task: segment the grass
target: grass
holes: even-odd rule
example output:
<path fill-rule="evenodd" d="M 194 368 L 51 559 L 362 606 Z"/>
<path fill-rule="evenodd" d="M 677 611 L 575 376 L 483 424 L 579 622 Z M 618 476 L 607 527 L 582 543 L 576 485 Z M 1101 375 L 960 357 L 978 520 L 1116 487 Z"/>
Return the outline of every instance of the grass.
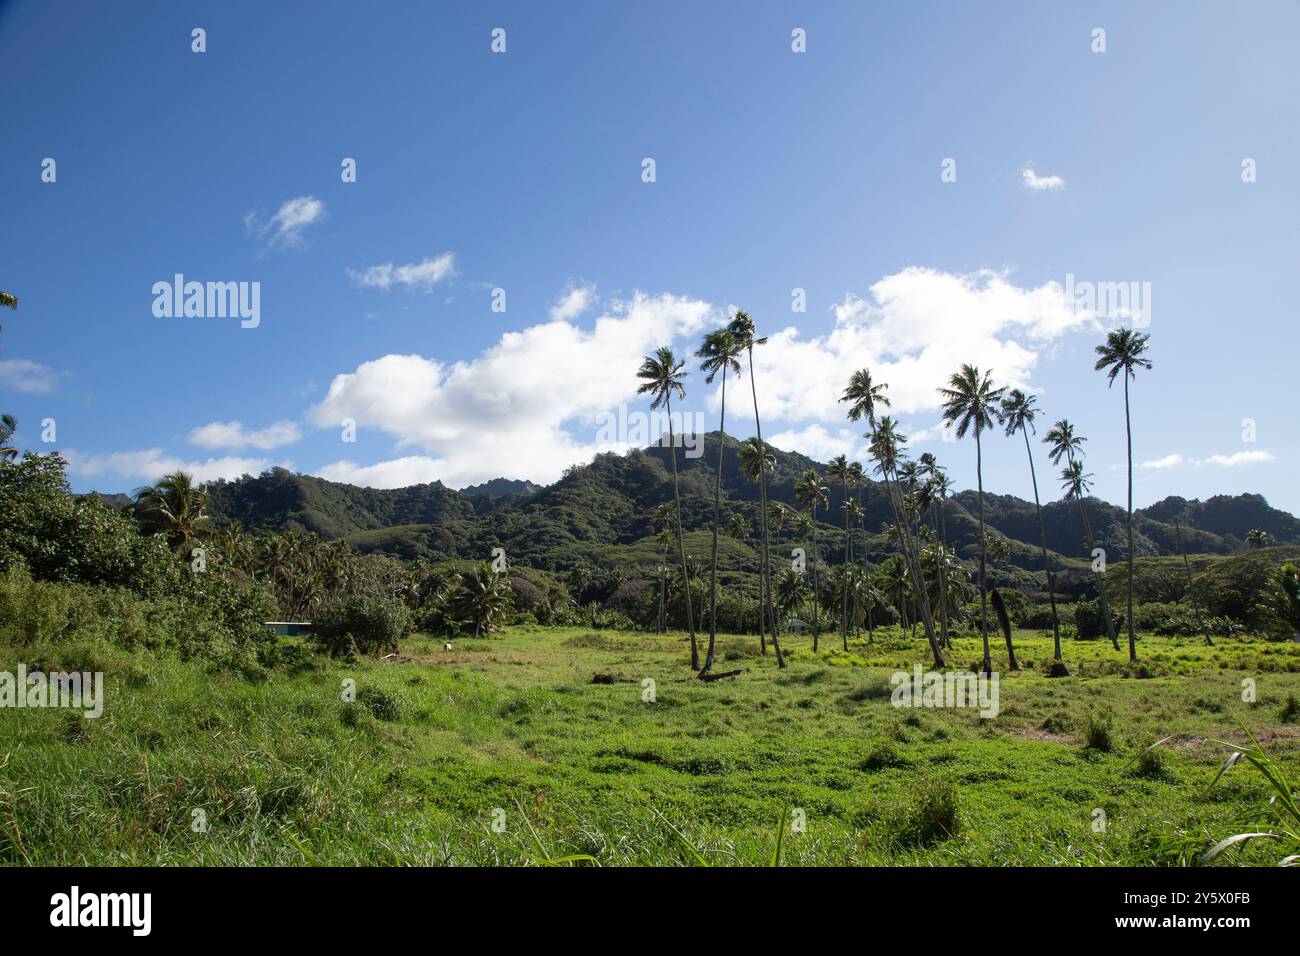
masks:
<path fill-rule="evenodd" d="M 324 864 L 707 865 L 910 864 L 1158 865 L 1196 862 L 1228 833 L 1264 829 L 1272 786 L 1258 775 L 1231 773 L 1213 783 L 1225 757 L 1219 740 L 1249 745 L 1240 727 L 1250 727 L 1280 772 L 1295 780 L 1300 763 L 1300 726 L 1281 720 L 1300 688 L 1300 644 L 1142 637 L 1136 668 L 1102 642 L 1066 642 L 1067 678 L 1046 678 L 1052 642 L 1036 631 L 1016 634 L 1023 671 L 1001 674 L 999 715 L 984 721 L 972 710 L 891 707 L 889 675 L 926 659 L 924 643 L 892 630 L 814 656 L 808 638 L 789 637 L 790 667 L 779 671 L 754 638 L 723 636 L 719 644 L 720 670 L 741 669 L 737 678 L 706 684 L 692 678 L 684 636 L 526 627 L 481 642 L 414 636 L 395 660 L 346 662 L 306 654 L 257 683 L 147 650 L 106 654 L 106 715 L 93 721 L 65 711 L 0 709 L 0 862 L 12 864 Z M 1276 863 L 1276 848 L 1251 839 L 1215 855 L 1213 862 Z M 967 666 L 981 657 L 978 640 L 962 638 L 949 660 Z M 1243 702 L 1244 678 L 1255 681 L 1254 703 Z"/>

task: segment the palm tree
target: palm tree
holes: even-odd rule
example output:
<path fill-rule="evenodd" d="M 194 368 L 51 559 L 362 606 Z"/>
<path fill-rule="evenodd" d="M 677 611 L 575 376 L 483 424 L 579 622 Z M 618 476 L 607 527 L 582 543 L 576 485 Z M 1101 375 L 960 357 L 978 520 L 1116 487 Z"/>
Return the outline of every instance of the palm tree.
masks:
<path fill-rule="evenodd" d="M 159 522 L 167 531 L 174 545 L 183 551 L 187 551 L 190 543 L 197 533 L 210 519 L 204 510 L 207 504 L 207 492 L 202 486 L 194 483 L 192 476 L 182 471 L 177 471 L 163 477 L 154 485 L 142 487 L 135 492 L 135 500 L 148 518 Z"/>
<path fill-rule="evenodd" d="M 780 668 L 785 666 L 779 651 L 775 610 L 772 600 L 772 588 L 770 558 L 767 548 L 767 508 L 760 502 L 760 532 L 761 536 L 760 551 L 760 644 L 762 652 L 766 653 L 765 633 L 770 625 L 774 648 Z M 760 485 L 760 499 L 764 499 L 765 475 L 775 467 L 775 457 L 759 438 L 751 436 L 742 443 L 739 454 L 740 467 L 749 479 Z"/>
<path fill-rule="evenodd" d="M 890 403 L 885 393 L 887 386 L 883 383 L 875 383 L 868 368 L 853 372 L 839 401 L 850 403 L 848 418 L 855 422 L 865 418 L 868 424 L 871 451 L 878 463 L 878 469 L 884 478 L 893 513 L 900 529 L 900 539 L 915 588 L 920 593 L 922 586 L 919 555 L 912 546 L 911 537 L 904 529 L 901 496 L 897 489 L 893 470 L 896 463 L 898 448 L 906 439 L 898 433 L 891 419 L 887 415 L 877 422 L 876 409 L 889 407 Z M 924 617 L 925 632 L 937 667 L 944 667 L 944 661 L 927 605 Z"/>
<path fill-rule="evenodd" d="M 704 665 L 700 673 L 710 672 L 714 661 L 716 637 L 717 611 L 717 571 L 722 472 L 725 447 L 725 407 L 727 372 L 740 373 L 740 367 L 736 357 L 741 353 L 735 338 L 729 330 L 724 328 L 708 334 L 695 356 L 702 359 L 701 370 L 707 373 L 706 384 L 711 384 L 720 370 L 722 374 L 717 471 L 715 481 L 715 496 L 712 528 L 709 642 Z"/>
<path fill-rule="evenodd" d="M 939 530 L 941 554 L 948 555 L 946 528 L 946 499 L 951 490 L 951 482 L 946 473 L 946 469 L 938 464 L 934 454 L 924 453 L 919 457 L 927 479 L 928 497 L 938 514 L 937 522 L 932 516 L 932 521 Z M 939 608 L 941 625 L 940 643 L 943 648 L 950 647 L 947 572 L 949 562 L 946 559 L 938 562 Z"/>
<path fill-rule="evenodd" d="M 843 566 L 846 570 L 850 561 L 850 515 L 848 490 L 852 469 L 845 455 L 841 454 L 834 457 L 827 467 L 827 478 L 839 480 L 842 486 L 845 542 L 843 556 Z M 841 605 L 840 628 L 844 651 L 848 650 L 848 588 L 843 588 L 841 595 Z"/>
<path fill-rule="evenodd" d="M 766 468 L 760 468 L 758 477 L 760 492 L 760 521 L 761 549 L 764 577 L 768 584 L 763 596 L 764 612 L 768 617 L 771 628 L 774 651 L 779 667 L 783 668 L 785 664 L 780 651 L 776 627 L 776 614 L 771 600 L 767 494 L 766 483 Z M 761 427 L 756 388 L 753 355 L 753 346 L 766 344 L 767 338 L 756 338 L 756 326 L 748 314 L 738 310 L 728 326 L 728 330 L 734 338 L 737 346 L 746 351 L 753 402 L 756 431 L 759 447 L 763 449 Z"/>
<path fill-rule="evenodd" d="M 1035 431 L 1033 423 L 1038 412 L 1035 398 L 1019 389 L 1014 389 L 1002 401 L 1002 412 L 1006 425 L 1006 436 L 1013 437 L 1018 431 L 1023 435 L 1029 463 L 1037 517 L 1040 528 L 1040 543 L 1052 614 L 1054 645 L 1054 660 L 1062 661 L 1058 616 L 1054 594 L 1053 574 L 1046 544 L 1045 524 L 1043 519 L 1029 434 Z"/>
<path fill-rule="evenodd" d="M 982 448 L 981 435 L 984 430 L 991 429 L 1000 416 L 998 404 L 1004 390 L 993 386 L 991 371 L 982 373 L 974 366 L 963 364 L 958 372 L 949 377 L 949 387 L 938 389 L 943 398 L 945 422 L 956 426 L 956 438 L 962 439 L 973 429 L 977 450 L 977 486 L 979 506 L 979 580 L 981 603 L 981 632 L 983 640 L 985 674 L 991 676 L 991 664 L 988 639 L 986 562 L 987 550 L 982 482 Z M 1018 667 L 1009 634 L 1007 640 L 1010 670 L 1015 671 Z"/>
<path fill-rule="evenodd" d="M 781 574 L 776 583 L 776 602 L 782 615 L 787 618 L 792 614 L 807 597 L 808 590 L 805 578 L 788 565 Z"/>
<path fill-rule="evenodd" d="M 1247 532 L 1245 539 L 1249 550 L 1254 550 L 1263 547 L 1267 544 L 1269 537 L 1268 533 L 1258 528 L 1254 528 Z"/>
<path fill-rule="evenodd" d="M 828 507 L 828 488 L 821 484 L 821 480 L 814 469 L 808 469 L 800 478 L 794 488 L 796 502 L 807 509 L 811 534 L 811 544 L 809 559 L 811 564 L 813 597 L 813 651 L 817 652 L 819 644 L 819 609 L 820 593 L 816 561 L 817 552 L 816 517 L 817 506 Z"/>
<path fill-rule="evenodd" d="M 1064 456 L 1068 466 L 1062 473 L 1062 483 L 1068 494 L 1076 500 L 1090 556 L 1096 549 L 1095 541 L 1088 518 L 1084 501 L 1088 487 L 1087 478 L 1082 472 L 1083 446 L 1087 439 L 1076 434 L 1074 427 L 1067 419 L 1060 419 L 1046 434 L 1043 440 L 1049 447 L 1049 460 L 1057 466 Z M 1109 606 L 1105 583 L 1105 572 L 1097 572 L 1098 593 L 1107 633 L 1115 650 L 1120 650 Z M 1077 493 L 1074 478 L 1075 471 L 1081 480 L 1077 482 Z M 1079 469 L 1074 468 L 1077 461 Z"/>
<path fill-rule="evenodd" d="M 638 394 L 652 394 L 653 399 L 650 407 L 652 411 L 662 406 L 666 409 L 669 427 L 669 449 L 672 468 L 676 533 L 683 576 L 685 602 L 691 650 L 691 668 L 699 671 L 698 648 L 684 545 L 682 513 L 676 459 L 676 447 L 671 414 L 671 398 L 673 393 L 684 399 L 683 379 L 688 373 L 682 371 L 684 362 L 678 361 L 671 349 L 661 346 L 653 356 L 646 356 L 637 376 L 645 382 L 638 389 Z"/>
<path fill-rule="evenodd" d="M 1213 641 L 1209 629 L 1201 612 L 1198 599 L 1194 587 L 1190 563 L 1185 546 L 1182 531 L 1182 518 L 1186 516 L 1184 511 L 1182 516 L 1176 515 L 1174 520 L 1179 547 L 1184 567 L 1187 593 L 1200 626 L 1205 636 L 1208 646 L 1213 646 Z"/>
<path fill-rule="evenodd" d="M 462 574 L 459 589 L 453 598 L 456 617 L 463 621 L 474 623 L 474 638 L 485 636 L 498 627 L 510 605 L 511 595 L 507 575 L 495 572 L 490 564 L 486 562 Z"/>
<path fill-rule="evenodd" d="M 1143 356 L 1150 336 L 1130 328 L 1121 328 L 1109 332 L 1105 343 L 1095 348 L 1098 357 L 1093 370 L 1108 370 L 1108 387 L 1112 386 L 1116 377 L 1123 371 L 1128 470 L 1127 493 L 1127 550 L 1128 572 L 1127 620 L 1130 660 L 1137 661 L 1133 615 L 1134 593 L 1133 494 L 1133 474 L 1131 417 L 1129 383 L 1136 375 L 1136 369 L 1152 369 L 1152 362 Z"/>
<path fill-rule="evenodd" d="M 9 292 L 0 291 L 0 307 L 4 307 L 16 310 L 18 303 L 18 298 Z"/>

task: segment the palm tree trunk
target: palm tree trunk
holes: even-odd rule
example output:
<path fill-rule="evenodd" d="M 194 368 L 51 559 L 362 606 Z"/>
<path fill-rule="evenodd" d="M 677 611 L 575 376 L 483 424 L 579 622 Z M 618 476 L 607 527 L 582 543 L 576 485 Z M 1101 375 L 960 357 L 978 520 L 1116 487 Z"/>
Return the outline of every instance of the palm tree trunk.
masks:
<path fill-rule="evenodd" d="M 669 427 L 670 447 L 674 491 L 675 513 L 680 558 L 683 574 L 683 587 L 691 649 L 691 666 L 693 670 L 699 670 L 698 646 L 694 623 L 690 582 L 684 547 L 683 518 L 679 492 L 675 440 L 671 415 L 671 401 L 669 397 L 666 401 L 666 407 Z"/>
<path fill-rule="evenodd" d="M 919 552 L 907 527 L 906 514 L 901 491 L 896 475 L 891 468 L 885 476 L 901 541 L 905 552 L 905 558 L 911 575 L 915 594 L 925 594 L 925 588 L 920 569 Z M 935 660 L 935 667 L 940 668 L 945 666 L 941 650 L 938 644 L 927 600 L 920 603 L 922 623 Z"/>
<path fill-rule="evenodd" d="M 1125 371 L 1125 406 L 1128 472 L 1127 491 L 1127 544 L 1128 556 L 1127 605 L 1127 625 L 1130 661 L 1137 661 L 1133 615 L 1134 581 L 1133 509 L 1133 472 L 1129 392 L 1129 375 Z"/>
<path fill-rule="evenodd" d="M 1107 633 L 1116 652 L 1120 649 L 1111 614 L 1104 582 L 1104 572 L 1097 572 L 1098 589 L 1102 612 Z M 1087 515 L 1083 499 L 1081 495 L 1076 498 L 1079 509 L 1090 557 L 1096 549 L 1095 541 Z M 1073 466 L 1073 457 L 1071 452 L 1068 456 L 1069 464 Z"/>
<path fill-rule="evenodd" d="M 760 452 L 760 519 L 762 542 L 762 557 L 764 574 L 768 583 L 763 599 L 764 607 L 760 619 L 760 629 L 762 625 L 762 614 L 766 614 L 771 628 L 772 642 L 778 666 L 783 669 L 785 664 L 779 645 L 776 628 L 775 610 L 772 605 L 770 582 L 770 563 L 767 515 L 766 468 L 766 447 L 763 442 L 757 398 L 753 360 L 752 344 L 747 348 L 748 354 L 749 374 L 754 407 L 756 430 Z"/>
<path fill-rule="evenodd" d="M 950 647 L 949 620 L 947 603 L 948 597 L 946 583 L 947 546 L 946 525 L 945 498 L 940 497 L 938 504 L 941 533 L 941 560 L 939 564 L 940 605 L 941 625 L 940 645 L 946 649 Z"/>
<path fill-rule="evenodd" d="M 811 550 L 809 556 L 812 567 L 813 592 L 811 604 L 814 642 L 812 651 L 817 652 L 819 645 L 819 601 L 820 595 L 819 590 L 816 559 L 817 547 L 815 505 L 810 509 L 811 527 Z"/>
<path fill-rule="evenodd" d="M 982 450 L 979 427 L 975 431 L 977 447 L 977 476 L 979 531 L 979 578 L 981 605 L 981 633 L 983 644 L 983 665 L 986 676 L 991 677 L 991 662 L 987 623 L 986 549 L 984 505 L 982 487 Z"/>
<path fill-rule="evenodd" d="M 1031 448 L 1029 444 L 1027 428 L 1022 428 L 1028 456 L 1035 499 L 1035 505 L 1040 531 L 1041 548 L 1051 607 L 1054 639 L 1054 658 L 1057 662 L 1062 660 L 1059 627 L 1056 604 L 1054 596 L 1053 577 L 1046 545 L 1045 524 L 1043 519 L 1036 479 L 1035 467 Z"/>
<path fill-rule="evenodd" d="M 848 652 L 848 571 L 851 559 L 850 554 L 851 543 L 848 508 L 848 494 L 847 477 L 845 477 L 842 484 L 843 492 L 845 540 L 843 570 L 844 574 L 843 578 L 841 618 L 841 630 L 843 649 Z"/>
<path fill-rule="evenodd" d="M 711 574 L 711 598 L 709 639 L 705 662 L 701 673 L 709 672 L 713 666 L 715 654 L 717 614 L 717 573 L 718 551 L 718 530 L 720 515 L 720 501 L 721 483 L 725 445 L 725 404 L 726 370 L 725 364 L 722 370 L 721 399 L 718 452 L 718 464 L 715 482 L 715 496 L 712 535 Z"/>

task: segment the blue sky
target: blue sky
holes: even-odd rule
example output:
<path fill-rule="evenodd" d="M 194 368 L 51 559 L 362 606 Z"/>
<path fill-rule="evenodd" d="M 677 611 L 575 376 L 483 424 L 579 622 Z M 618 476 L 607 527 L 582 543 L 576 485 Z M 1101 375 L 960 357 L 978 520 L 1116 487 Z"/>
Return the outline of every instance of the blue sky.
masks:
<path fill-rule="evenodd" d="M 974 484 L 974 443 L 943 443 L 934 388 L 961 360 L 992 366 L 1001 381 L 1038 390 L 1044 425 L 1066 415 L 1086 437 L 1098 495 L 1123 503 L 1123 396 L 1092 369 L 1092 347 L 1119 321 L 1145 322 L 1155 368 L 1133 384 L 1137 502 L 1258 490 L 1277 506 L 1300 512 L 1293 424 L 1300 86 L 1294 67 L 1300 5 L 1278 3 L 514 4 L 79 4 L 11 2 L 0 8 L 6 229 L 0 232 L 0 287 L 20 296 L 20 310 L 0 316 L 0 405 L 19 419 L 19 445 L 66 453 L 76 489 L 129 490 L 174 467 L 227 477 L 273 465 L 387 487 L 439 478 L 455 488 L 498 475 L 548 481 L 601 447 L 599 417 L 643 408 L 634 395 L 639 356 L 664 343 L 684 352 L 739 305 L 772 337 L 757 365 L 766 436 L 821 458 L 863 447 L 835 400 L 852 368 L 869 366 L 889 384 L 916 451 L 933 450 L 963 488 Z M 153 287 L 179 272 L 188 280 L 260 283 L 260 320 L 155 316 Z M 1142 317 L 1095 315 L 1063 290 L 1070 274 L 1077 283 L 1151 283 Z M 996 437 L 985 445 L 985 488 L 1028 496 L 1023 444 Z M 684 407 L 716 428 L 717 393 L 693 373 Z M 729 432 L 749 435 L 752 418 L 730 404 Z M 1051 496 L 1057 486 L 1040 454 L 1040 483 Z M 356 159 L 356 183 L 340 179 L 343 158 Z M 191 51 L 193 28 L 206 30 L 206 53 Z M 505 29 L 505 53 L 490 50 L 492 29 Z M 806 53 L 791 50 L 793 29 L 806 30 Z M 792 311 L 792 289 L 804 289 L 807 311 Z M 44 159 L 55 159 L 56 181 L 41 181 Z M 55 442 L 42 442 L 42 420 L 55 421 Z M 655 182 L 643 182 L 643 159 L 654 159 Z M 506 311 L 493 311 L 493 289 L 504 289 Z"/>

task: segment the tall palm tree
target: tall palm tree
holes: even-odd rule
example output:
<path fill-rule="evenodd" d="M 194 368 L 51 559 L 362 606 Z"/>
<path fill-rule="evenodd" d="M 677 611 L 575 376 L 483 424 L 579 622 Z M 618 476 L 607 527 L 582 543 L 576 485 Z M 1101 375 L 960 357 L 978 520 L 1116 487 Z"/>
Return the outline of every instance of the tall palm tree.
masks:
<path fill-rule="evenodd" d="M 18 298 L 9 292 L 0 291 L 0 307 L 4 307 L 16 310 L 18 303 Z"/>
<path fill-rule="evenodd" d="M 887 385 L 874 382 L 868 368 L 853 372 L 839 401 L 850 403 L 848 418 L 852 421 L 866 420 L 869 428 L 870 448 L 878 463 L 878 469 L 884 478 L 893 513 L 900 530 L 900 539 L 914 586 L 918 592 L 923 591 L 919 556 L 903 526 L 903 508 L 893 469 L 897 461 L 897 451 L 904 438 L 898 434 L 893 422 L 886 415 L 878 422 L 876 415 L 877 408 L 889 408 L 890 402 L 885 393 Z M 925 633 L 937 667 L 942 668 L 945 664 L 928 609 L 928 602 L 924 618 Z"/>
<path fill-rule="evenodd" d="M 850 502 L 848 491 L 852 470 L 846 456 L 841 454 L 834 457 L 828 466 L 826 475 L 828 479 L 837 480 L 841 482 L 845 540 L 842 567 L 847 570 L 850 560 L 850 510 L 848 506 Z M 841 604 L 840 627 L 843 649 L 848 651 L 848 602 L 849 588 L 842 588 L 841 593 Z"/>
<path fill-rule="evenodd" d="M 817 555 L 816 510 L 818 506 L 828 507 L 828 487 L 821 485 L 821 480 L 814 469 L 807 469 L 795 484 L 794 492 L 796 501 L 807 510 L 811 533 L 811 545 L 809 556 L 811 567 L 813 598 L 813 651 L 817 652 L 819 644 L 819 611 L 820 591 L 816 559 Z"/>
<path fill-rule="evenodd" d="M 1074 491 L 1075 483 L 1069 474 L 1073 473 L 1075 464 L 1080 463 L 1077 472 L 1080 477 L 1086 479 L 1082 472 L 1083 446 L 1087 439 L 1075 433 L 1074 425 L 1064 418 L 1057 421 L 1044 437 L 1043 441 L 1049 445 L 1049 459 L 1053 465 L 1059 465 L 1063 456 L 1066 460 L 1068 468 L 1062 472 L 1062 482 L 1069 496 L 1074 498 L 1078 507 L 1090 557 L 1096 549 L 1095 541 L 1087 515 L 1085 500 L 1088 485 L 1085 479 L 1078 483 L 1078 493 Z M 1119 651 L 1119 644 L 1110 610 L 1105 583 L 1105 572 L 1096 572 L 1099 598 L 1107 634 L 1115 650 Z"/>
<path fill-rule="evenodd" d="M 672 466 L 676 534 L 683 576 L 684 595 L 691 651 L 691 668 L 699 671 L 698 645 L 694 621 L 689 576 L 684 546 L 683 525 L 676 457 L 676 446 L 671 414 L 671 398 L 674 393 L 683 400 L 685 395 L 683 380 L 688 373 L 683 371 L 684 362 L 678 360 L 670 348 L 660 347 L 653 356 L 646 356 L 637 375 L 644 382 L 638 389 L 638 394 L 652 394 L 651 411 L 663 406 L 666 410 L 669 427 L 669 449 Z"/>
<path fill-rule="evenodd" d="M 722 328 L 708 334 L 695 356 L 702 359 L 701 370 L 707 373 L 705 382 L 710 385 L 721 371 L 721 398 L 717 470 L 715 480 L 715 496 L 712 526 L 709 641 L 704 665 L 701 674 L 711 671 L 714 662 L 717 624 L 717 582 L 718 538 L 721 509 L 721 488 L 725 443 L 725 410 L 727 371 L 739 374 L 740 366 L 737 360 L 740 350 L 735 337 L 728 329 Z"/>
<path fill-rule="evenodd" d="M 1137 661 L 1133 614 L 1134 592 L 1133 495 L 1133 472 L 1130 391 L 1130 380 L 1135 379 L 1137 369 L 1152 369 L 1152 362 L 1144 356 L 1149 339 L 1148 335 L 1129 328 L 1121 328 L 1109 332 L 1105 343 L 1095 348 L 1098 358 L 1093 369 L 1097 371 L 1108 370 L 1108 387 L 1112 386 L 1116 377 L 1123 372 L 1124 388 L 1128 475 L 1127 488 L 1127 551 L 1128 569 L 1127 620 L 1130 660 Z"/>
<path fill-rule="evenodd" d="M 771 597 L 771 585 L 766 476 L 766 468 L 759 468 L 760 505 L 760 528 L 762 561 L 767 585 L 763 595 L 764 610 L 771 628 L 774 651 L 779 667 L 783 668 L 785 664 L 779 648 L 776 625 L 776 614 Z M 753 355 L 754 346 L 766 344 L 767 338 L 756 338 L 756 326 L 748 314 L 738 310 L 728 326 L 728 330 L 734 337 L 737 345 L 746 352 L 755 418 L 756 434 L 760 448 L 766 448 L 762 443 L 761 424 L 757 397 Z"/>
<path fill-rule="evenodd" d="M 192 476 L 182 471 L 177 471 L 161 478 L 156 484 L 142 487 L 135 492 L 135 499 L 148 519 L 158 521 L 167 531 L 173 545 L 184 551 L 188 550 L 191 542 L 200 529 L 207 524 L 209 517 L 205 512 L 208 498 L 206 489 L 194 482 Z"/>
<path fill-rule="evenodd" d="M 1006 435 L 1011 438 L 1018 432 L 1023 435 L 1029 463 L 1037 517 L 1040 528 L 1040 543 L 1051 608 L 1054 643 L 1054 660 L 1062 661 L 1059 623 L 1054 593 L 1053 575 L 1046 543 L 1045 524 L 1043 518 L 1036 478 L 1036 472 L 1029 437 L 1030 432 L 1035 432 L 1034 421 L 1038 412 L 1035 397 L 1017 389 L 1013 389 L 1002 401 L 1002 412 L 1006 425 Z"/>
<path fill-rule="evenodd" d="M 938 574 L 940 625 L 940 645 L 945 648 L 950 646 L 947 571 L 949 563 L 946 556 L 948 552 L 946 529 L 946 500 L 951 490 L 951 482 L 944 467 L 938 464 L 934 454 L 924 453 L 919 457 L 927 479 L 929 498 L 938 514 L 937 521 L 932 517 L 932 522 L 939 531 L 940 541 L 940 554 L 945 559 L 938 561 Z"/>
<path fill-rule="evenodd" d="M 993 427 L 995 421 L 1000 418 L 999 402 L 1004 390 L 993 386 L 991 371 L 980 372 L 975 366 L 965 364 L 949 378 L 949 387 L 938 389 L 944 401 L 944 414 L 947 424 L 956 426 L 956 437 L 961 440 L 973 429 L 977 450 L 977 487 L 979 507 L 979 582 L 981 602 L 981 632 L 983 640 L 984 658 L 983 664 L 986 675 L 992 675 L 988 636 L 986 563 L 987 549 L 982 481 L 982 432 Z M 1009 634 L 1007 640 L 1010 670 L 1017 670 L 1018 666 Z"/>
<path fill-rule="evenodd" d="M 760 543 L 760 644 L 762 652 L 766 654 L 766 633 L 770 625 L 774 650 L 780 667 L 784 667 L 784 660 L 780 654 L 772 587 L 770 559 L 766 546 L 767 509 L 760 504 L 760 534 L 762 539 Z M 739 455 L 741 469 L 750 480 L 759 484 L 761 499 L 767 473 L 773 470 L 776 460 L 769 448 L 756 437 L 752 436 L 741 443 Z"/>

